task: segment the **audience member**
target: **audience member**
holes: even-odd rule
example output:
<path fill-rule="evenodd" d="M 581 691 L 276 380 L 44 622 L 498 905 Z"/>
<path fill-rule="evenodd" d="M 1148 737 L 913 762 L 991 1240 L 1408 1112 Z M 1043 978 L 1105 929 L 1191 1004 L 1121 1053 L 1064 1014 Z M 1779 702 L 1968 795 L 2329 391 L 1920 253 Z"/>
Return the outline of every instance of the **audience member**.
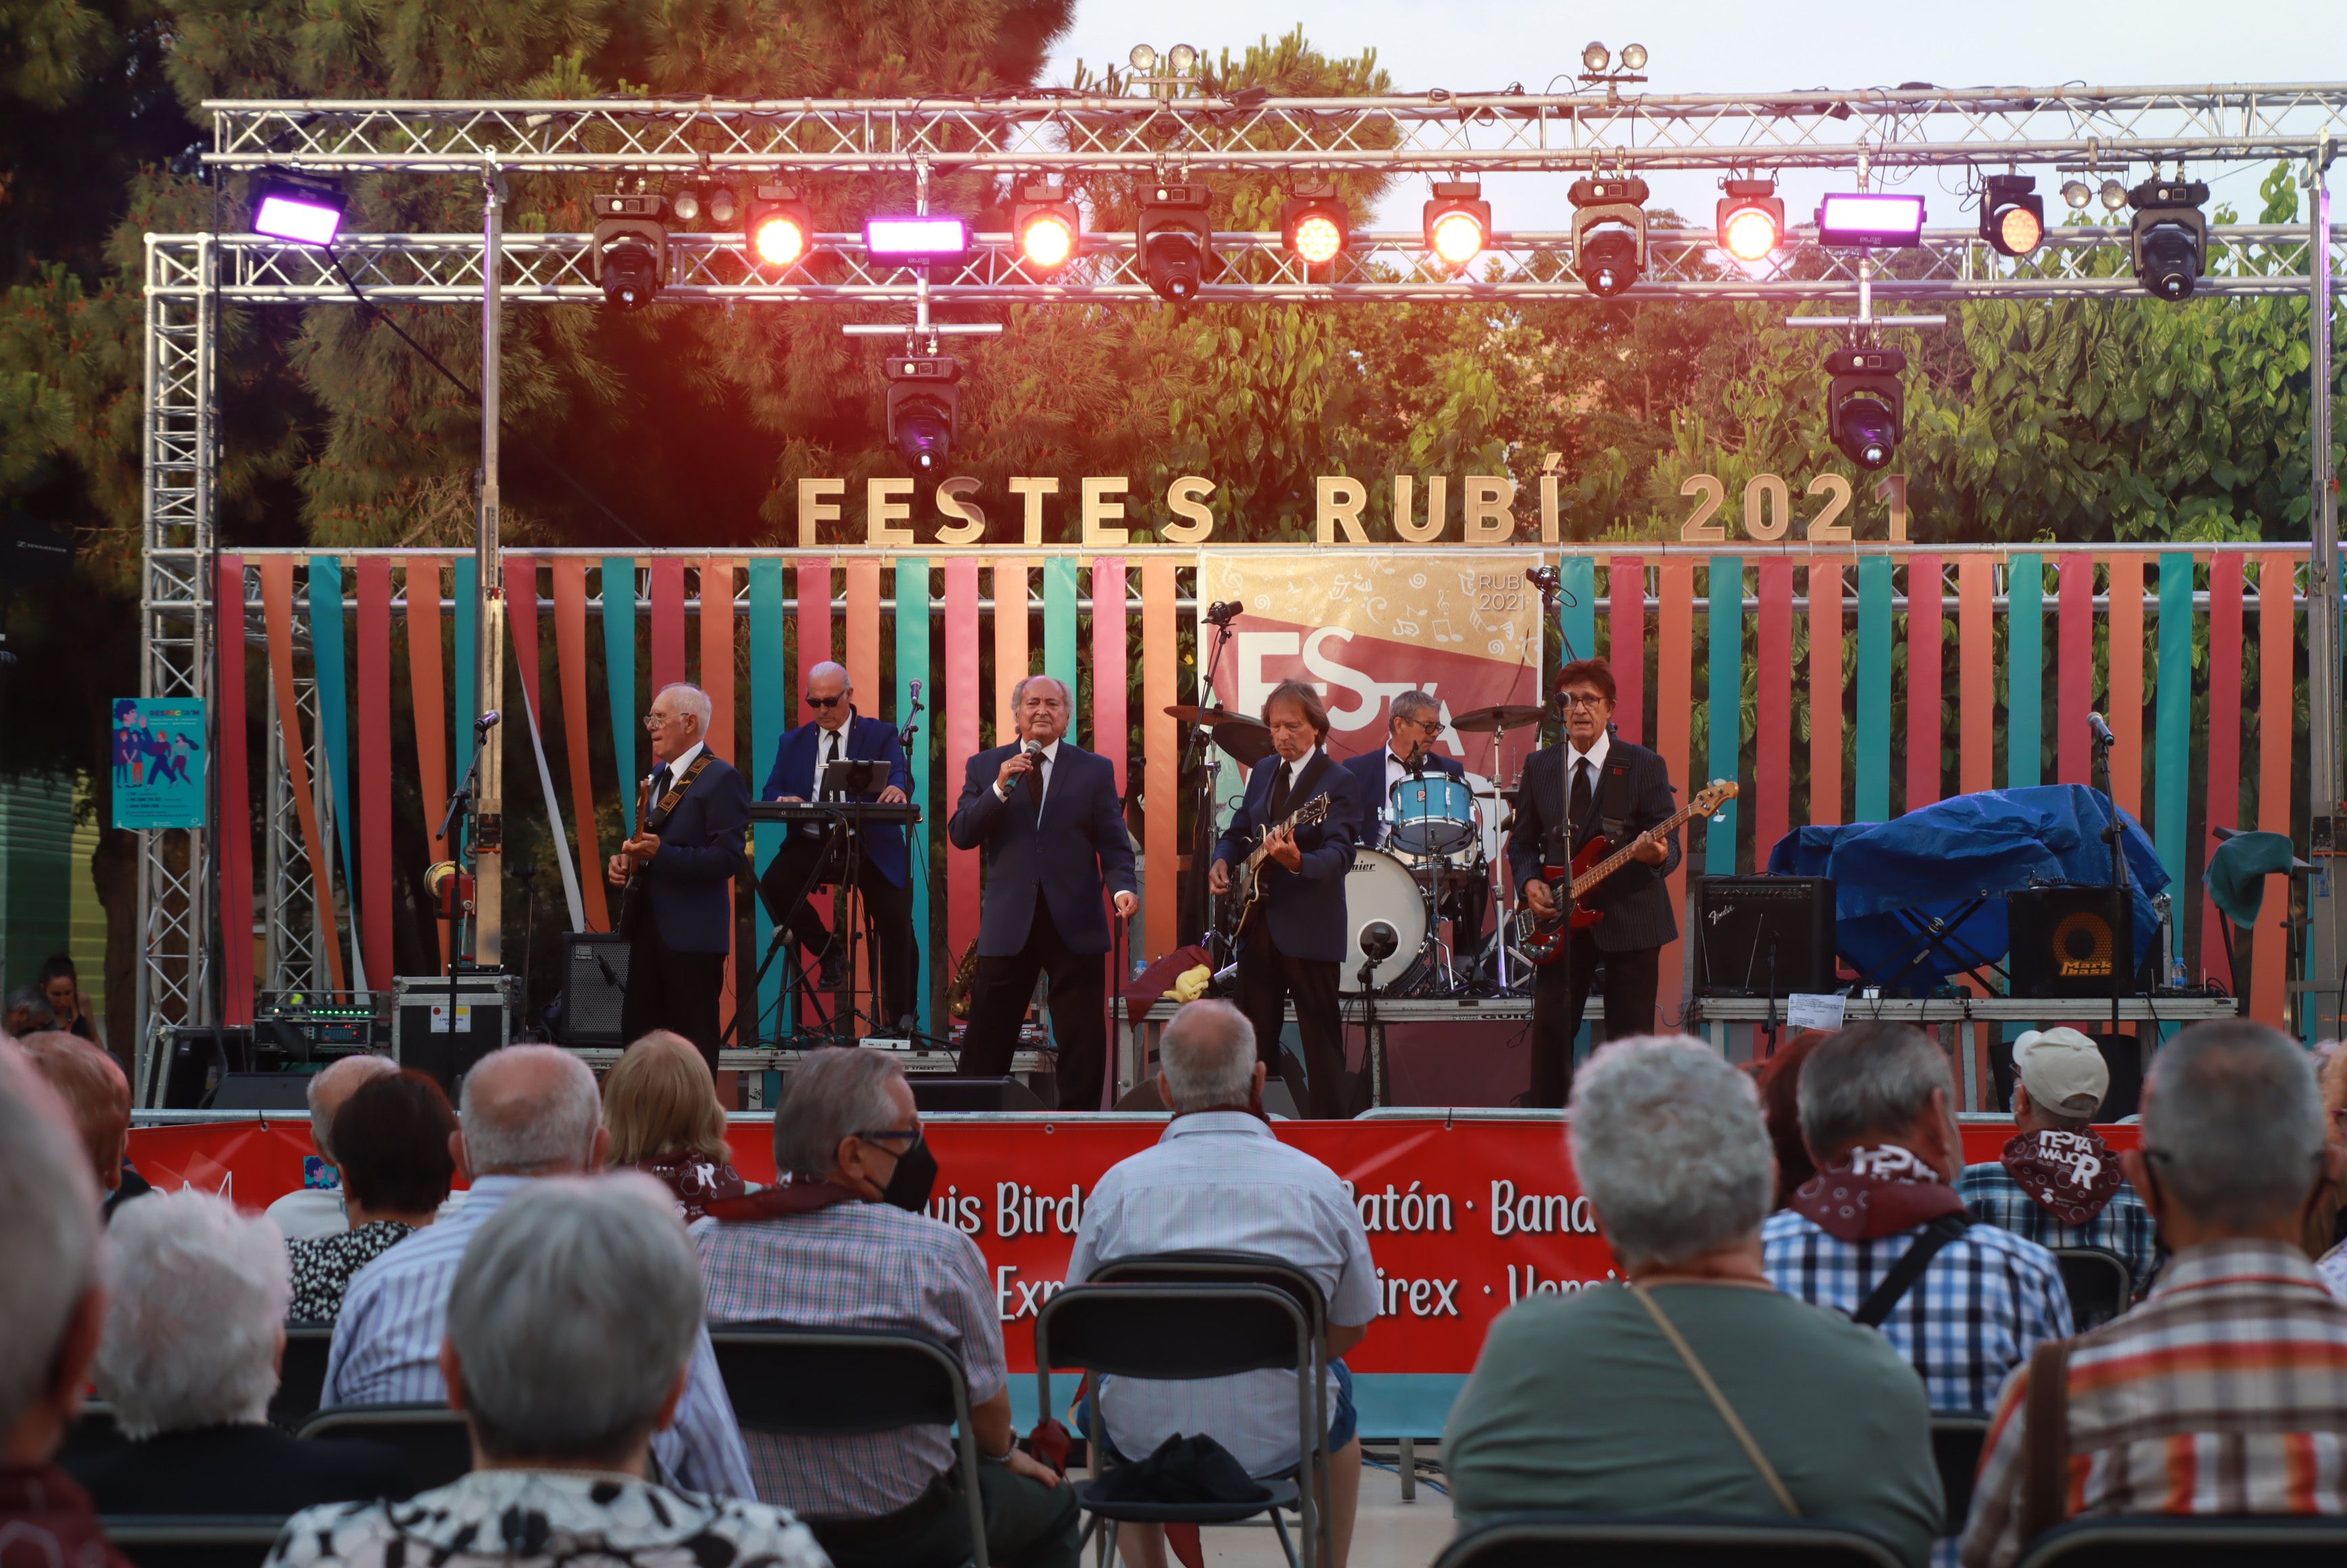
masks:
<path fill-rule="evenodd" d="M 631 1044 L 606 1077 L 603 1088 L 603 1119 L 610 1139 L 610 1162 L 615 1167 L 632 1167 L 658 1178 L 671 1188 L 688 1224 L 703 1218 L 707 1203 L 742 1194 L 747 1187 L 732 1163 L 726 1138 L 727 1117 L 717 1098 L 713 1080 L 700 1050 L 684 1037 L 668 1030 L 655 1030 Z"/>
<path fill-rule="evenodd" d="M 2190 1025 L 2155 1055 L 2145 1094 L 2140 1150 L 2123 1158 L 2172 1255 L 2147 1298 L 2133 1311 L 2036 1356 L 2004 1384 L 1961 1550 L 1966 1568 L 2005 1568 L 2038 1533 L 2070 1516 L 2137 1514 L 2347 1514 L 2347 1470 L 2332 1460 L 2347 1433 L 2347 1307 L 2327 1292 L 2299 1244 L 2306 1211 L 2347 1166 L 2347 1155 L 2327 1143 L 2313 1071 L 2301 1047 L 2264 1024 L 2231 1020 Z M 2033 1404 L 2060 1409 L 2065 1418 L 2050 1450 L 2030 1423 Z M 2063 1478 L 2041 1512 L 2031 1505 L 2034 1466 Z M 2049 1402 L 2031 1384 L 2041 1378 L 2063 1389 Z"/>
<path fill-rule="evenodd" d="M 70 1467 L 102 1513 L 284 1515 L 316 1503 L 407 1495 L 412 1488 L 397 1450 L 366 1442 L 302 1442 L 267 1423 L 268 1404 L 277 1387 L 289 1285 L 285 1242 L 265 1217 L 241 1215 L 227 1199 L 191 1189 L 157 1194 L 129 1210 L 111 1228 L 113 1287 L 93 1380 L 130 1444 L 87 1457 Z"/>
<path fill-rule="evenodd" d="M 712 1324 L 778 1321 L 841 1328 L 916 1332 L 934 1337 L 962 1362 L 969 1386 L 990 1562 L 1014 1568 L 1074 1568 L 1078 1562 L 1078 1508 L 1056 1473 L 1015 1448 L 999 1319 L 986 1261 L 969 1237 L 924 1213 L 937 1171 L 900 1065 L 883 1050 L 847 1049 L 815 1051 L 793 1074 L 774 1123 L 774 1151 L 784 1184 L 712 1205 L 712 1221 L 696 1227 Z M 762 1500 L 789 1506 L 806 1521 L 839 1568 L 953 1568 L 972 1555 L 952 1440 L 945 1426 L 925 1426 L 856 1437 L 809 1439 L 751 1433 L 751 1465 Z"/>
<path fill-rule="evenodd" d="M 2332 1184 L 2311 1210 L 2302 1245 L 2317 1261 L 2318 1270 L 2334 1294 L 2347 1299 L 2347 1184 Z M 2318 1079 L 2328 1143 L 2347 1151 L 2347 1051 L 2339 1040 L 2320 1042 L 2330 1050 L 2317 1050 Z"/>
<path fill-rule="evenodd" d="M 641 1175 L 623 1174 L 596 1181 L 541 1179 L 483 1209 L 446 1299 L 446 1339 L 437 1353 L 451 1405 L 465 1413 L 475 1450 L 472 1473 L 405 1503 L 315 1508 L 289 1521 L 270 1562 L 280 1568 L 429 1563 L 444 1568 L 546 1568 L 581 1563 L 660 1568 L 825 1568 L 825 1557 L 805 1528 L 782 1511 L 753 1501 L 697 1496 L 647 1479 L 655 1431 L 679 1419 L 707 1352 L 694 1254 L 662 1189 Z"/>
<path fill-rule="evenodd" d="M 2109 1068 L 2095 1041 L 2074 1029 L 2024 1032 L 2014 1043 L 2014 1116 L 2018 1132 L 2005 1145 L 2000 1162 L 1966 1166 L 1956 1186 L 1973 1221 L 2001 1227 L 2047 1247 L 2094 1247 L 2114 1254 L 2126 1263 L 2137 1295 L 2147 1286 L 2157 1261 L 2157 1236 L 2139 1196 L 2126 1184 L 2116 1153 L 2094 1132 L 2090 1123 L 2109 1089 Z"/>
<path fill-rule="evenodd" d="M 1326 1303 L 1332 1409 L 1328 1413 L 1330 1528 L 1336 1568 L 1347 1562 L 1358 1502 L 1361 1463 L 1350 1372 L 1339 1357 L 1362 1341 L 1378 1310 L 1379 1285 L 1359 1215 L 1337 1176 L 1320 1161 L 1279 1141 L 1260 1109 L 1266 1075 L 1248 1019 L 1229 1002 L 1201 999 L 1180 1009 L 1161 1037 L 1158 1091 L 1174 1115 L 1154 1145 L 1115 1164 L 1100 1178 L 1085 1205 L 1066 1278 L 1081 1284 L 1104 1265 L 1134 1255 L 1198 1251 L 1255 1253 L 1288 1262 L 1314 1278 Z M 1298 1464 L 1295 1373 L 1267 1370 L 1189 1382 L 1105 1378 L 1098 1385 L 1092 1425 L 1121 1460 L 1141 1460 L 1174 1434 L 1212 1436 L 1255 1477 L 1285 1474 Z M 1137 1568 L 1163 1568 L 1164 1533 L 1153 1524 L 1121 1527 L 1120 1549 Z"/>
<path fill-rule="evenodd" d="M 1455 1509 L 1463 1525 L 1519 1511 L 1776 1522 L 1793 1517 L 1869 1531 L 1916 1565 L 1927 1560 L 1943 1512 L 1924 1391 L 1883 1337 L 1773 1289 L 1762 1264 L 1761 1230 L 1778 1179 L 1754 1088 L 1708 1045 L 1680 1038 L 1629 1040 L 1603 1047 L 1574 1086 L 1571 1138 L 1573 1167 L 1629 1284 L 1526 1296 L 1492 1325 L 1475 1371 L 1451 1413 L 1443 1450 Z"/>
<path fill-rule="evenodd" d="M 453 1154 L 471 1184 L 466 1201 L 427 1232 L 411 1237 L 361 1269 L 349 1282 L 332 1342 L 323 1402 L 331 1406 L 440 1400 L 447 1395 L 440 1361 L 451 1289 L 468 1245 L 506 1203 L 538 1178 L 596 1173 L 602 1168 L 607 1143 L 592 1074 L 578 1058 L 551 1045 L 516 1045 L 485 1056 L 464 1079 Z M 704 1333 L 697 1340 L 682 1403 L 652 1446 L 667 1474 L 686 1489 L 724 1496 L 749 1496 L 752 1484 L 738 1428 Z"/>
<path fill-rule="evenodd" d="M 46 958 L 39 970 L 37 982 L 51 1009 L 51 1029 L 72 1034 L 104 1048 L 86 996 L 78 989 L 77 967 L 69 955 L 60 952 Z"/>
<path fill-rule="evenodd" d="M 123 1204 L 149 1192 L 150 1186 L 130 1163 L 128 1153 L 131 1107 L 128 1079 L 116 1060 L 97 1045 L 69 1033 L 53 1030 L 24 1038 L 21 1043 L 32 1065 L 48 1082 L 71 1112 L 102 1193 L 102 1217 L 109 1224 Z"/>
<path fill-rule="evenodd" d="M 431 1225 L 449 1193 L 455 1170 L 452 1136 L 457 1130 L 456 1119 L 436 1081 L 417 1071 L 373 1075 L 351 1092 L 333 1119 L 333 1145 L 340 1166 L 348 1228 L 328 1236 L 288 1243 L 293 1288 L 285 1320 L 297 1323 L 331 1323 L 338 1317 L 349 1282 L 359 1269 L 416 1231 Z"/>
<path fill-rule="evenodd" d="M 54 1016 L 45 993 L 36 984 L 26 984 L 7 994 L 4 1021 L 0 1021 L 0 1031 L 21 1040 L 53 1028 Z"/>
<path fill-rule="evenodd" d="M 1786 1043 L 1763 1062 L 1758 1074 L 1758 1097 L 1778 1170 L 1772 1210 L 1787 1207 L 1795 1190 L 1817 1172 L 1801 1135 L 1798 1095 L 1801 1069 L 1818 1044 L 1828 1037 L 1825 1031 L 1806 1030 Z"/>
<path fill-rule="evenodd" d="M 0 1538 L 7 1562 L 87 1568 L 130 1568 L 108 1544 L 87 1494 L 53 1460 L 83 1402 L 87 1368 L 98 1347 L 104 1325 L 103 1239 L 97 1187 L 68 1111 L 14 1043 L 0 1035 Z"/>
<path fill-rule="evenodd" d="M 315 1240 L 336 1235 L 349 1229 L 343 1189 L 332 1137 L 333 1121 L 343 1102 L 363 1083 L 400 1071 L 398 1063 L 386 1055 L 361 1054 L 343 1058 L 311 1077 L 306 1090 L 312 1137 L 318 1164 L 305 1166 L 303 1185 L 272 1202 L 266 1213 L 289 1240 Z"/>
<path fill-rule="evenodd" d="M 1932 1409 L 1984 1410 L 2005 1374 L 2044 1339 L 2066 1337 L 2073 1329 L 2067 1296 L 2053 1255 L 2040 1245 L 1990 1225 L 1970 1225 L 1953 1183 L 1962 1173 L 1963 1154 L 1946 1058 L 1930 1037 L 1909 1026 L 1869 1021 L 1844 1028 L 1817 1046 L 1802 1068 L 1798 1096 L 1804 1139 L 1819 1170 L 1762 1228 L 1765 1266 L 1777 1289 L 1879 1327 L 1922 1377 Z"/>

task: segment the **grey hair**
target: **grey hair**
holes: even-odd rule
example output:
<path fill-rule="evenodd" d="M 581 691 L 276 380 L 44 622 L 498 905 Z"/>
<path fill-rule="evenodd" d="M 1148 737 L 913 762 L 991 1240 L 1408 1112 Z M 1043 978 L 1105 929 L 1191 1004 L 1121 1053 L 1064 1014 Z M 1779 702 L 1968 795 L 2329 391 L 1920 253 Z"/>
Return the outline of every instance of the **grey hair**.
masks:
<path fill-rule="evenodd" d="M 1244 1014 L 1228 1001 L 1201 999 L 1181 1007 L 1164 1029 L 1159 1045 L 1160 1060 L 1172 1102 L 1169 1109 L 1181 1112 L 1245 1104 L 1253 1087 L 1253 1071 L 1257 1056 L 1253 1027 Z"/>
<path fill-rule="evenodd" d="M 56 1354 L 79 1300 L 102 1277 L 104 1253 L 97 1186 L 90 1162 L 60 1100 L 5 1033 L 0 1033 L 0 1432 L 13 1429 L 54 1377 Z"/>
<path fill-rule="evenodd" d="M 1929 1036 L 1910 1025 L 1869 1020 L 1846 1027 L 1819 1042 L 1801 1068 L 1798 1096 L 1802 1137 L 1821 1163 L 1870 1137 L 1905 1129 L 1926 1111 L 1932 1091 L 1952 1091 L 1952 1081 L 1944 1052 Z"/>
<path fill-rule="evenodd" d="M 263 1421 L 279 1380 L 277 1356 L 291 1291 L 287 1246 L 277 1226 L 261 1214 L 241 1214 L 227 1198 L 192 1189 L 152 1194 L 120 1210 L 109 1228 L 109 1242 L 118 1261 L 93 1378 L 100 1394 L 115 1405 L 117 1423 L 134 1442 L 166 1432 Z"/>
<path fill-rule="evenodd" d="M 774 1122 L 774 1154 L 779 1173 L 818 1178 L 833 1170 L 840 1143 L 846 1137 L 893 1125 L 897 1113 L 888 1083 L 903 1077 L 903 1066 L 887 1052 L 860 1047 L 822 1049 L 809 1055 L 790 1075 Z"/>
<path fill-rule="evenodd" d="M 1773 1150 L 1753 1083 L 1708 1045 L 1686 1037 L 1635 1037 L 1604 1045 L 1577 1081 L 1572 1099 L 1571 1155 L 1579 1184 L 1596 1210 L 1607 1238 L 1624 1266 L 1671 1265 L 1720 1250 L 1756 1234 L 1774 1201 L 1776 1175 Z"/>
<path fill-rule="evenodd" d="M 1043 672 L 1035 672 L 1023 677 L 1014 685 L 1011 694 L 1011 705 L 1014 710 L 1022 702 L 1025 691 L 1032 683 L 1039 681 L 1051 682 L 1059 688 L 1067 705 L 1072 710 L 1074 703 L 1074 694 L 1067 682 L 1055 676 Z"/>
<path fill-rule="evenodd" d="M 2215 1020 L 2189 1026 L 2154 1055 L 2143 1116 L 2142 1148 L 2157 1179 L 2177 1205 L 2204 1223 L 2247 1230 L 2297 1213 L 2311 1194 L 2325 1143 L 2325 1118 L 2311 1061 L 2301 1046 L 2269 1026 L 2248 1020 Z"/>
<path fill-rule="evenodd" d="M 532 1183 L 506 1202 L 466 1246 L 448 1299 L 446 1333 L 458 1358 L 465 1409 L 480 1450 L 497 1459 L 616 1462 L 652 1430 L 663 1403 L 692 1353 L 702 1316 L 702 1289 L 694 1248 L 677 1217 L 673 1196 L 651 1177 L 630 1172 L 593 1179 L 552 1179 Z"/>
<path fill-rule="evenodd" d="M 841 663 L 827 660 L 817 663 L 809 669 L 803 680 L 803 692 L 818 676 L 835 674 L 841 679 L 843 694 L 852 694 L 855 690 L 851 672 Z"/>
<path fill-rule="evenodd" d="M 461 1092 L 460 1122 L 468 1167 L 473 1175 L 570 1173 L 592 1170 L 596 1138 L 601 1124 L 601 1104 L 592 1073 L 577 1057 L 548 1044 L 511 1045 L 485 1056 L 464 1078 Z M 554 1082 L 506 1082 L 532 1070 L 553 1074 Z"/>
<path fill-rule="evenodd" d="M 1389 710 L 1390 722 L 1399 722 L 1419 712 L 1440 713 L 1440 702 L 1427 691 L 1414 689 L 1397 694 L 1391 699 Z"/>
<path fill-rule="evenodd" d="M 313 1145 L 320 1157 L 330 1164 L 340 1164 L 331 1146 L 331 1126 L 336 1110 L 358 1087 L 375 1077 L 395 1075 L 400 1070 L 398 1062 L 386 1056 L 363 1054 L 341 1059 L 311 1077 L 307 1091 L 307 1102 Z"/>
<path fill-rule="evenodd" d="M 685 682 L 675 682 L 662 688 L 655 694 L 654 701 L 674 693 L 677 707 L 696 718 L 700 731 L 706 735 L 713 712 L 713 704 L 708 693 L 698 686 Z"/>

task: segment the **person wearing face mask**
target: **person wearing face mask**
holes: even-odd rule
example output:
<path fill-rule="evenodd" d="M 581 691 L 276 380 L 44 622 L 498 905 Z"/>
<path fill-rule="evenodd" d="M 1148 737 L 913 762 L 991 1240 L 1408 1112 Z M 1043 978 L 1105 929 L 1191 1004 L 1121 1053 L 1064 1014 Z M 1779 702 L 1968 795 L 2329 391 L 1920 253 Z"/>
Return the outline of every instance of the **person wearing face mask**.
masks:
<path fill-rule="evenodd" d="M 902 1065 L 885 1051 L 856 1048 L 815 1051 L 791 1074 L 773 1127 L 779 1185 L 707 1205 L 711 1222 L 695 1227 L 711 1325 L 780 1321 L 823 1327 L 912 1332 L 937 1339 L 963 1365 L 980 1467 L 989 1561 L 1013 1568 L 1077 1568 L 1080 1519 L 1071 1489 L 1016 1445 L 996 1299 L 983 1256 L 967 1234 L 925 1213 L 938 1173 Z M 837 1568 L 954 1568 L 972 1556 L 951 1434 L 945 1426 L 925 1426 L 842 1439 L 748 1434 L 751 1470 L 760 1501 L 787 1506 L 806 1522 Z"/>

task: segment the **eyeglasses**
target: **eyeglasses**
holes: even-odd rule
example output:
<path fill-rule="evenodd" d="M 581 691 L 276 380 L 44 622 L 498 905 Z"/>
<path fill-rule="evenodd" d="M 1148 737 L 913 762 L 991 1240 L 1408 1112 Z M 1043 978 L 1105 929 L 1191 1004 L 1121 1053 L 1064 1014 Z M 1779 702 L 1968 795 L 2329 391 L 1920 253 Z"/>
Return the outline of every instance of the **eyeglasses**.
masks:
<path fill-rule="evenodd" d="M 1607 700 L 1600 694 L 1593 693 L 1562 693 L 1559 699 L 1561 705 L 1568 711 L 1581 710 L 1596 712 Z"/>
<path fill-rule="evenodd" d="M 859 1132 L 857 1136 L 868 1142 L 902 1139 L 907 1140 L 917 1140 L 920 1135 L 919 1128 L 906 1130 L 880 1130 Z"/>
<path fill-rule="evenodd" d="M 649 712 L 642 717 L 643 727 L 649 730 L 658 730 L 665 723 L 672 721 L 680 715 L 661 715 L 655 712 Z"/>
<path fill-rule="evenodd" d="M 805 701 L 811 709 L 827 710 L 846 701 L 845 694 L 830 697 L 805 696 Z"/>
<path fill-rule="evenodd" d="M 1401 719 L 1399 723 L 1413 726 L 1428 733 L 1439 733 L 1444 726 L 1439 716 L 1426 719 Z"/>

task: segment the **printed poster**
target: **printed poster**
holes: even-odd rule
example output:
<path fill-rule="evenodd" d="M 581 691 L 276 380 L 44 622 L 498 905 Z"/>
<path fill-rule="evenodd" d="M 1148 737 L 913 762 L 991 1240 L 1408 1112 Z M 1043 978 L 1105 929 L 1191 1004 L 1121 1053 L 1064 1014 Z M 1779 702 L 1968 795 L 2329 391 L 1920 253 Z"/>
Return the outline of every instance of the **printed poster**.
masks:
<path fill-rule="evenodd" d="M 112 752 L 114 825 L 124 829 L 198 828 L 205 825 L 205 717 L 202 699 L 123 698 L 113 702 Z"/>

